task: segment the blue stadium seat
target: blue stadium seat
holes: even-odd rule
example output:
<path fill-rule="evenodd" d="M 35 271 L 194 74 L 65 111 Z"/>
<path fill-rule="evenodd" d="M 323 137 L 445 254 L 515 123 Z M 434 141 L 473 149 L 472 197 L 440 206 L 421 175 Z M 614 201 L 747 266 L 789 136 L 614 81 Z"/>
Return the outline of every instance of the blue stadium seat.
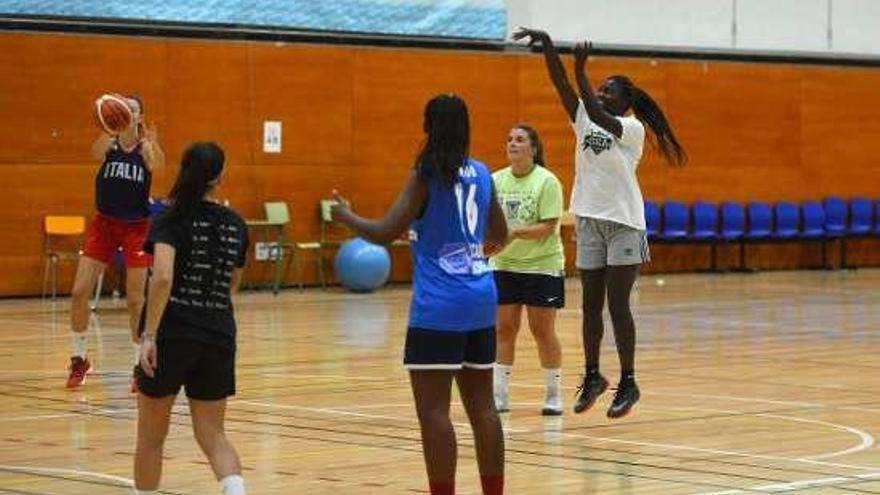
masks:
<path fill-rule="evenodd" d="M 659 206 L 654 201 L 645 201 L 644 203 L 646 226 L 646 234 L 649 241 L 657 239 L 660 233 L 661 221 L 661 215 Z"/>
<path fill-rule="evenodd" d="M 845 200 L 838 197 L 829 197 L 824 200 L 825 226 L 825 235 L 832 238 L 841 237 L 846 233 L 847 207 Z"/>
<path fill-rule="evenodd" d="M 873 227 L 872 231 L 874 235 L 880 236 L 880 200 L 876 200 L 874 203 L 874 220 Z"/>
<path fill-rule="evenodd" d="M 663 204 L 663 226 L 662 233 L 660 237 L 664 240 L 681 240 L 686 238 L 688 233 L 688 223 L 689 221 L 688 208 L 685 204 L 677 201 L 668 201 Z"/>
<path fill-rule="evenodd" d="M 803 227 L 801 233 L 801 238 L 806 239 L 824 239 L 826 236 L 826 228 L 830 225 L 827 215 L 827 211 L 820 202 L 808 201 L 801 204 L 803 223 Z"/>
<path fill-rule="evenodd" d="M 850 220 L 847 232 L 848 236 L 862 236 L 871 234 L 873 219 L 873 206 L 870 200 L 865 198 L 853 198 L 850 203 Z"/>
<path fill-rule="evenodd" d="M 712 203 L 704 202 L 696 202 L 691 205 L 691 209 L 693 224 L 693 228 L 688 238 L 693 241 L 701 243 L 709 243 L 710 249 L 710 270 L 717 271 L 717 256 L 716 241 L 719 237 L 718 233 L 719 221 L 719 214 L 717 205 Z"/>
<path fill-rule="evenodd" d="M 755 202 L 750 202 L 747 206 L 748 227 L 743 237 L 748 240 L 757 240 L 766 239 L 770 237 L 772 225 L 772 211 L 769 205 L 765 203 Z"/>
<path fill-rule="evenodd" d="M 720 235 L 721 239 L 728 241 L 734 241 L 743 238 L 745 227 L 745 211 L 742 205 L 732 202 L 722 202 L 720 209 L 720 224 L 721 222 Z"/>
<path fill-rule="evenodd" d="M 785 201 L 776 202 L 775 209 L 775 228 L 773 232 L 773 238 L 781 240 L 791 239 L 797 237 L 799 233 L 800 213 L 797 205 L 793 203 Z"/>
<path fill-rule="evenodd" d="M 772 227 L 772 210 L 769 204 L 760 202 L 749 202 L 746 207 L 747 221 L 747 228 L 743 236 L 743 240 L 740 245 L 740 270 L 744 271 L 748 269 L 746 265 L 747 256 L 746 249 L 746 243 L 766 240 L 770 239 Z"/>
<path fill-rule="evenodd" d="M 800 239 L 819 241 L 821 242 L 821 251 L 822 267 L 829 268 L 826 250 L 826 243 L 829 239 L 825 228 L 829 225 L 826 210 L 822 203 L 815 201 L 807 201 L 801 204 L 801 211 L 803 223 L 800 235 Z M 845 262 L 845 248 L 842 242 L 840 248 L 840 258 L 842 266 Z"/>
<path fill-rule="evenodd" d="M 719 218 L 717 205 L 704 202 L 697 202 L 692 205 L 693 223 L 693 230 L 689 237 L 692 239 L 700 241 L 708 241 L 715 240 L 718 236 L 718 226 Z"/>

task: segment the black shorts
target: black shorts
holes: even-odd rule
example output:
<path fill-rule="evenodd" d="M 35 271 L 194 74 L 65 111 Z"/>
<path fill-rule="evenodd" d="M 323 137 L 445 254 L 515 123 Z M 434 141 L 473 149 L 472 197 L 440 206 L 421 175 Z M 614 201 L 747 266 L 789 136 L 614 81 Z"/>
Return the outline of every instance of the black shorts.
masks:
<path fill-rule="evenodd" d="M 146 376 L 138 365 L 136 372 L 138 390 L 146 396 L 160 398 L 178 394 L 181 386 L 185 387 L 186 396 L 191 399 L 209 401 L 222 399 L 235 394 L 235 350 L 191 340 L 171 340 L 157 341 L 157 367 L 153 378 Z"/>
<path fill-rule="evenodd" d="M 494 275 L 497 289 L 499 305 L 523 305 L 537 307 L 545 307 L 560 308 L 564 307 L 565 299 L 564 277 L 544 274 L 521 273 L 506 271 L 495 271 Z"/>
<path fill-rule="evenodd" d="M 465 367 L 477 369 L 492 369 L 495 361 L 495 326 L 476 330 L 464 331 L 433 330 L 411 327 L 407 331 L 405 348 L 404 367 L 410 370 L 455 370 Z"/>

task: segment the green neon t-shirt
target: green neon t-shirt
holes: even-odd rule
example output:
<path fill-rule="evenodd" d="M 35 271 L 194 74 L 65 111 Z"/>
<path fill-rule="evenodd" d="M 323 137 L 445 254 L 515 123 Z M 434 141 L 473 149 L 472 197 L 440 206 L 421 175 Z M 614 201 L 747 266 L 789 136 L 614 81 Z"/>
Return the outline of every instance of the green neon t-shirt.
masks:
<path fill-rule="evenodd" d="M 498 199 L 510 229 L 536 224 L 551 219 L 561 219 L 563 212 L 563 196 L 561 183 L 554 174 L 542 166 L 535 166 L 528 175 L 521 177 L 514 176 L 509 166 L 494 173 L 493 178 Z M 493 265 L 498 270 L 539 273 L 557 273 L 564 270 L 564 253 L 560 235 L 560 226 L 558 221 L 553 232 L 542 239 L 513 239 L 502 251 L 492 258 Z"/>

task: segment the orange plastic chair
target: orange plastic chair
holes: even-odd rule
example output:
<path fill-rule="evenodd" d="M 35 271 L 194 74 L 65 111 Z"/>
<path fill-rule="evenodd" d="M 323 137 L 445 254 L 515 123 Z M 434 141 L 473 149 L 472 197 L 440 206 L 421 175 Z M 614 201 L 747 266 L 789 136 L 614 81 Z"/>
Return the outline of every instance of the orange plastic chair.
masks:
<path fill-rule="evenodd" d="M 48 286 L 51 280 L 51 297 L 55 300 L 57 292 L 57 263 L 63 259 L 77 260 L 82 252 L 82 243 L 85 230 L 85 218 L 81 216 L 54 216 L 50 215 L 44 217 L 44 250 L 43 254 L 44 260 L 44 269 L 42 291 L 42 297 L 46 297 Z"/>

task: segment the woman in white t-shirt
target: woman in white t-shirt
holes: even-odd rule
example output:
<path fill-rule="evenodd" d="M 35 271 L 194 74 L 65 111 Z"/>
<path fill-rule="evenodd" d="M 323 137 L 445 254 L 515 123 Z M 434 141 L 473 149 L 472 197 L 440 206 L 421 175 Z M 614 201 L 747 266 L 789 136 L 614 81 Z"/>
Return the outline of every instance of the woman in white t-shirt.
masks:
<path fill-rule="evenodd" d="M 595 93 L 590 86 L 584 71 L 590 44 L 578 44 L 574 51 L 577 94 L 572 88 L 550 36 L 542 31 L 522 28 L 513 35 L 514 40 L 528 39 L 529 45 L 540 42 L 551 79 L 572 124 L 578 143 L 575 150 L 576 171 L 569 210 L 577 217 L 577 266 L 580 271 L 583 290 L 583 341 L 585 357 L 585 374 L 574 409 L 577 414 L 589 409 L 608 387 L 608 382 L 599 372 L 599 350 L 604 331 L 602 315 L 606 292 L 621 368 L 621 376 L 614 399 L 607 412 L 609 418 L 618 418 L 627 414 L 641 396 L 634 375 L 635 327 L 629 302 L 630 294 L 641 264 L 650 260 L 645 230 L 644 205 L 636 174 L 645 139 L 645 124 L 653 132 L 659 150 L 670 163 L 683 164 L 687 159 L 663 112 L 650 96 L 625 76 L 613 76 L 605 80 Z"/>

